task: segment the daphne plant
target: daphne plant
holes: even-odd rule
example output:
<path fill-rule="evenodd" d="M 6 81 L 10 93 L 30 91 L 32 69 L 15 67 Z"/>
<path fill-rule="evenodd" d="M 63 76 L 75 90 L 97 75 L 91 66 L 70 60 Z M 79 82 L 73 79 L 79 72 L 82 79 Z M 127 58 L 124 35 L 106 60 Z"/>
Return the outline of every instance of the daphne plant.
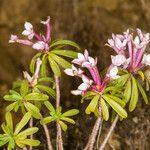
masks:
<path fill-rule="evenodd" d="M 33 146 L 37 146 L 40 145 L 40 141 L 38 140 L 32 139 L 28 139 L 28 136 L 35 133 L 39 130 L 37 127 L 34 127 L 28 128 L 22 131 L 22 130 L 31 118 L 31 114 L 29 112 L 24 115 L 20 122 L 16 125 L 15 130 L 13 126 L 12 116 L 10 112 L 7 112 L 6 115 L 6 125 L 4 122 L 1 126 L 4 133 L 2 134 L 0 134 L 0 146 L 2 146 L 6 144 L 8 145 L 7 148 L 7 150 L 12 150 L 14 149 L 16 145 L 21 148 L 25 147 L 25 145 Z"/>
<path fill-rule="evenodd" d="M 67 126 L 64 122 L 64 121 L 67 122 L 72 123 L 70 124 L 75 124 L 75 121 L 69 117 L 79 114 L 77 113 L 79 113 L 79 110 L 75 109 L 73 109 L 69 110 L 64 113 L 60 112 L 62 111 L 62 108 L 60 107 L 56 108 L 56 111 L 55 109 L 49 101 L 44 102 L 45 105 L 49 111 L 50 116 L 46 117 L 41 120 L 41 124 L 45 124 L 49 123 L 53 121 L 58 121 L 64 132 L 65 131 L 67 130 Z"/>
<path fill-rule="evenodd" d="M 41 22 L 45 27 L 46 25 L 46 36 L 36 33 L 34 29 L 32 24 L 26 21 L 24 25 L 25 29 L 22 33 L 23 35 L 27 36 L 28 40 L 20 39 L 15 35 L 11 35 L 11 40 L 10 38 L 9 43 L 19 43 L 30 46 L 34 49 L 38 51 L 38 52 L 33 58 L 30 65 L 30 69 L 31 73 L 33 73 L 35 68 L 34 69 L 35 63 L 37 58 L 41 58 L 42 62 L 41 70 L 41 74 L 42 76 L 46 76 L 46 68 L 48 61 L 50 66 L 50 67 L 55 75 L 60 77 L 61 73 L 58 65 L 63 66 L 61 67 L 66 68 L 70 67 L 70 63 L 61 57 L 59 56 L 63 56 L 71 58 L 75 58 L 77 54 L 77 53 L 71 50 L 65 49 L 64 48 L 64 47 L 69 46 L 76 47 L 74 48 L 80 49 L 78 45 L 74 42 L 69 40 L 60 40 L 60 39 L 52 41 L 51 38 L 51 32 L 50 17 L 47 17 L 49 18 L 45 21 L 41 21 Z M 37 42 L 33 42 L 33 37 L 36 41 Z"/>
<path fill-rule="evenodd" d="M 46 28 L 46 36 L 37 33 L 34 29 L 32 24 L 28 22 L 24 23 L 25 30 L 21 33 L 29 39 L 19 39 L 17 35 L 12 35 L 8 43 L 19 43 L 25 45 L 31 46 L 32 48 L 37 50 L 38 52 L 31 61 L 30 66 L 31 76 L 27 71 L 23 72 L 24 76 L 24 80 L 15 82 L 12 90 L 10 90 L 10 94 L 4 96 L 5 100 L 13 102 L 5 109 L 8 111 L 15 110 L 16 113 L 20 107 L 23 114 L 28 113 L 31 115 L 30 122 L 30 127 L 32 127 L 34 122 L 33 123 L 33 118 L 39 119 L 44 128 L 47 139 L 48 149 L 51 150 L 53 149 L 52 144 L 50 139 L 49 130 L 46 124 L 50 122 L 49 118 L 53 118 L 52 120 L 56 122 L 57 126 L 57 136 L 56 145 L 58 149 L 63 149 L 63 144 L 61 128 L 66 132 L 67 126 L 63 121 L 75 124 L 74 120 L 69 117 L 73 116 L 79 113 L 78 109 L 73 109 L 69 110 L 64 113 L 61 112 L 60 101 L 59 76 L 61 76 L 61 72 L 59 66 L 66 68 L 71 67 L 71 63 L 67 60 L 60 56 L 71 58 L 75 58 L 78 54 L 72 50 L 64 48 L 69 46 L 76 49 L 79 49 L 79 46 L 75 42 L 68 40 L 59 40 L 51 41 L 51 32 L 50 17 L 45 21 L 40 21 Z M 44 103 L 46 107 L 50 112 L 50 116 L 44 117 L 42 114 L 43 105 Z M 50 101 L 49 103 L 49 98 L 56 99 L 56 110 L 52 105 Z M 49 74 L 49 70 L 53 70 L 52 71 L 54 75 L 54 79 L 48 76 Z M 31 134 L 30 139 L 32 140 L 33 136 Z M 54 109 L 52 111 L 49 106 Z M 31 144 L 30 150 L 32 150 L 32 146 Z"/>
<path fill-rule="evenodd" d="M 133 111 L 136 107 L 138 100 L 139 91 L 140 92 L 146 104 L 148 103 L 148 99 L 144 89 L 139 81 L 139 76 L 144 82 L 145 80 L 145 76 L 142 70 L 145 66 L 150 65 L 150 55 L 145 52 L 150 39 L 149 33 L 144 34 L 140 29 L 137 29 L 137 34 L 134 39 L 133 33 L 130 33 L 129 30 L 128 30 L 121 35 L 117 34 L 117 35 L 112 34 L 112 39 L 109 39 L 107 45 L 114 49 L 117 54 L 116 56 L 111 56 L 112 62 L 113 65 L 119 67 L 120 72 L 121 76 L 119 80 L 116 82 L 118 82 L 118 86 L 124 86 L 124 94 L 126 102 L 129 102 L 129 111 Z"/>
<path fill-rule="evenodd" d="M 111 108 L 122 118 L 126 118 L 127 117 L 127 113 L 124 109 L 125 104 L 126 104 L 124 99 L 123 92 L 118 88 L 114 85 L 112 81 L 119 78 L 121 76 L 117 75 L 118 71 L 117 67 L 112 65 L 108 68 L 107 72 L 103 80 L 102 80 L 97 67 L 97 58 L 95 59 L 89 56 L 88 52 L 89 51 L 85 50 L 84 54 L 80 53 L 78 53 L 78 58 L 74 59 L 72 63 L 76 64 L 83 68 L 86 68 L 89 72 L 91 76 L 91 78 L 86 75 L 79 67 L 79 69 L 72 65 L 72 68 L 65 69 L 65 73 L 71 76 L 77 76 L 81 78 L 82 78 L 83 83 L 79 85 L 77 90 L 75 90 L 71 91 L 72 94 L 77 95 L 82 95 L 81 103 L 82 102 L 87 99 L 91 101 L 90 102 L 85 110 L 86 114 L 90 114 L 92 111 L 98 118 L 92 132 L 92 137 L 89 138 L 89 141 L 85 149 L 93 149 L 94 142 L 98 132 L 99 127 L 101 123 L 101 118 L 102 118 L 107 121 L 109 118 L 109 112 Z"/>
<path fill-rule="evenodd" d="M 71 118 L 79 113 L 79 109 L 71 109 L 64 112 L 64 111 L 60 104 L 61 96 L 59 79 L 61 76 L 61 68 L 65 69 L 64 72 L 69 75 L 78 77 L 83 81 L 76 90 L 70 91 L 74 95 L 82 95 L 81 103 L 85 102 L 85 100 L 89 102 L 84 112 L 89 115 L 94 112 L 96 118 L 97 118 L 94 126 L 84 150 L 92 150 L 94 146 L 97 137 L 99 137 L 98 132 L 100 133 L 103 120 L 107 121 L 111 118 L 113 122 L 107 135 L 100 147 L 98 145 L 97 149 L 103 150 L 111 134 L 117 123 L 118 119 L 122 120 L 128 117 L 126 107 L 129 101 L 129 111 L 133 111 L 136 107 L 140 92 L 145 102 L 148 103 L 148 99 L 143 85 L 144 81 L 147 81 L 142 69 L 149 64 L 150 66 L 150 54 L 146 54 L 145 51 L 146 47 L 150 40 L 149 33 L 145 34 L 139 29 L 137 29 L 137 35 L 134 39 L 134 35 L 128 30 L 122 34 L 112 35 L 112 39 L 108 39 L 107 45 L 115 50 L 117 55 L 111 57 L 112 62 L 106 70 L 106 73 L 103 75 L 99 72 L 97 64 L 97 58 L 92 58 L 86 49 L 83 54 L 73 50 L 79 50 L 80 48 L 74 41 L 58 39 L 52 41 L 51 34 L 51 30 L 50 17 L 48 17 L 46 21 L 40 21 L 46 27 L 46 31 L 45 35 L 37 33 L 31 22 L 25 22 L 24 27 L 25 28 L 21 35 L 27 36 L 27 39 L 21 39 L 16 35 L 12 35 L 8 43 L 18 43 L 29 46 L 37 51 L 36 55 L 31 59 L 30 68 L 29 66 L 31 74 L 24 70 L 23 74 L 24 78 L 14 83 L 13 87 L 8 94 L 4 96 L 5 100 L 11 103 L 6 108 L 6 123 L 2 123 L 2 129 L 4 133 L 0 135 L 0 147 L 7 145 L 7 150 L 11 150 L 17 147 L 27 149 L 26 145 L 30 146 L 30 150 L 32 150 L 32 146 L 38 146 L 41 142 L 34 139 L 33 134 L 37 132 L 38 128 L 34 127 L 34 119 L 38 120 L 37 124 L 42 125 L 46 134 L 48 150 L 53 150 L 53 143 L 50 137 L 50 131 L 47 124 L 54 122 L 56 123 L 56 130 L 57 134 L 55 147 L 56 146 L 57 150 L 63 150 L 63 145 L 62 130 L 66 131 L 68 127 L 67 123 L 76 124 L 75 120 Z M 18 113 L 21 108 L 23 117 L 19 123 L 13 129 L 14 123 L 13 125 L 11 112 Z M 26 126 L 29 122 L 29 128 Z M 71 59 L 73 63 L 69 63 Z"/>

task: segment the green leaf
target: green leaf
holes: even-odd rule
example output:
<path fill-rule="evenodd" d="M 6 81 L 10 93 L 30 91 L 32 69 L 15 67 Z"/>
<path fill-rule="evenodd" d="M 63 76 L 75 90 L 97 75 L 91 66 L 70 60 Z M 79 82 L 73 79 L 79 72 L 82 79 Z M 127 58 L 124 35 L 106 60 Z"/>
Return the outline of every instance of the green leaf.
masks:
<path fill-rule="evenodd" d="M 7 126 L 10 130 L 12 134 L 13 132 L 13 125 L 12 116 L 10 112 L 6 112 L 6 119 L 5 117 Z"/>
<path fill-rule="evenodd" d="M 37 53 L 32 59 L 30 65 L 30 70 L 32 74 L 34 73 L 35 69 L 35 65 L 38 57 L 39 57 L 43 54 L 41 53 Z"/>
<path fill-rule="evenodd" d="M 70 68 L 71 67 L 71 63 L 70 63 L 64 59 L 54 54 L 50 53 L 49 54 L 55 62 L 56 62 L 61 66 L 64 68 Z"/>
<path fill-rule="evenodd" d="M 138 91 L 136 79 L 133 77 L 132 78 L 132 90 L 131 97 L 129 105 L 129 110 L 130 112 L 134 110 L 137 104 L 138 100 Z"/>
<path fill-rule="evenodd" d="M 37 127 L 32 127 L 30 128 L 29 128 L 21 132 L 17 135 L 17 137 L 22 136 L 26 136 L 31 135 L 35 133 L 39 130 Z"/>
<path fill-rule="evenodd" d="M 47 102 L 44 102 L 45 106 L 49 109 L 50 112 L 55 112 L 55 109 L 49 101 L 45 101 Z"/>
<path fill-rule="evenodd" d="M 21 143 L 20 140 L 16 140 L 15 143 L 16 141 L 17 146 L 21 148 L 25 147 L 25 144 Z"/>
<path fill-rule="evenodd" d="M 61 116 L 65 117 L 77 115 L 79 112 L 79 110 L 77 109 L 72 109 L 68 111 L 67 111 L 61 115 Z"/>
<path fill-rule="evenodd" d="M 139 74 L 143 82 L 145 79 L 145 77 L 142 71 L 137 71 L 137 74 Z"/>
<path fill-rule="evenodd" d="M 106 103 L 105 102 L 105 101 L 102 97 L 100 101 L 101 103 L 102 114 L 105 121 L 107 121 L 109 118 L 109 111 Z"/>
<path fill-rule="evenodd" d="M 32 104 L 28 102 L 24 103 L 24 104 L 26 108 L 31 114 L 34 118 L 39 119 L 41 118 L 41 116 L 40 112 L 38 108 Z"/>
<path fill-rule="evenodd" d="M 126 118 L 127 116 L 127 112 L 116 102 L 110 98 L 104 95 L 102 96 L 107 102 L 118 114 L 120 116 L 123 118 Z"/>
<path fill-rule="evenodd" d="M 28 122 L 30 120 L 31 116 L 31 115 L 28 111 L 23 117 L 19 123 L 17 125 L 15 129 L 14 135 L 17 135 Z"/>
<path fill-rule="evenodd" d="M 24 96 L 28 93 L 29 89 L 28 82 L 24 80 L 21 85 L 20 90 L 21 97 L 22 96 Z"/>
<path fill-rule="evenodd" d="M 41 72 L 41 76 L 43 77 L 46 77 L 46 70 L 47 58 L 47 54 L 44 54 L 42 58 Z"/>
<path fill-rule="evenodd" d="M 125 99 L 121 99 L 118 97 L 113 95 L 107 94 L 104 95 L 112 99 L 122 106 L 125 106 L 126 104 L 123 100 Z"/>
<path fill-rule="evenodd" d="M 44 118 L 39 122 L 43 125 L 49 123 L 53 121 L 54 121 L 53 117 L 46 117 Z"/>
<path fill-rule="evenodd" d="M 39 146 L 40 145 L 40 141 L 38 140 L 29 139 L 25 139 L 23 140 L 19 140 L 19 142 L 25 145 L 34 146 Z"/>
<path fill-rule="evenodd" d="M 61 73 L 59 67 L 55 61 L 49 56 L 48 57 L 49 63 L 52 70 L 55 75 L 59 77 L 60 75 L 61 77 Z"/>
<path fill-rule="evenodd" d="M 104 93 L 111 92 L 117 92 L 121 93 L 122 92 L 120 88 L 121 87 L 109 86 L 108 88 L 107 86 L 104 92 Z"/>
<path fill-rule="evenodd" d="M 55 50 L 57 49 L 50 51 L 55 54 L 67 57 L 72 58 L 76 58 L 78 53 L 70 50 Z"/>
<path fill-rule="evenodd" d="M 138 88 L 146 104 L 148 104 L 148 99 L 146 94 L 143 88 L 139 82 L 137 81 L 136 80 Z"/>
<path fill-rule="evenodd" d="M 20 81 L 17 81 L 13 82 L 13 86 L 12 89 L 15 89 L 21 86 L 22 81 L 18 80 Z"/>
<path fill-rule="evenodd" d="M 50 48 L 51 48 L 58 45 L 69 45 L 74 47 L 78 49 L 80 49 L 79 45 L 72 41 L 68 40 L 57 40 L 57 41 L 52 43 L 50 46 Z"/>
<path fill-rule="evenodd" d="M 0 134 L 0 147 L 1 147 L 7 143 L 8 143 L 9 139 L 9 136 L 5 134 L 1 135 L 3 134 Z"/>
<path fill-rule="evenodd" d="M 18 103 L 19 102 L 13 102 L 13 103 L 9 105 L 6 107 L 6 111 L 10 111 L 13 110 Z"/>
<path fill-rule="evenodd" d="M 56 99 L 56 95 L 55 91 L 51 88 L 47 86 L 41 85 L 37 85 L 36 87 L 50 95 L 52 98 Z"/>
<path fill-rule="evenodd" d="M 41 93 L 31 93 L 27 95 L 23 98 L 26 100 L 31 101 L 29 100 L 38 101 L 44 101 L 48 100 L 49 97 L 45 94 Z"/>
<path fill-rule="evenodd" d="M 4 124 L 6 123 L 2 123 L 1 127 L 4 132 L 5 133 L 9 135 L 10 133 L 11 135 L 10 129 Z"/>
<path fill-rule="evenodd" d="M 54 84 L 54 80 L 50 77 L 42 77 L 38 79 L 38 82 L 50 82 Z"/>
<path fill-rule="evenodd" d="M 89 91 L 82 97 L 81 102 L 82 103 L 83 103 L 85 99 L 91 99 L 91 97 L 92 97 L 97 94 L 91 91 Z"/>
<path fill-rule="evenodd" d="M 64 122 L 60 121 L 59 122 L 59 123 L 63 131 L 66 131 L 67 130 L 67 126 Z"/>
<path fill-rule="evenodd" d="M 87 106 L 86 111 L 85 109 L 86 114 L 90 114 L 90 113 L 95 111 L 96 107 L 97 107 L 100 96 L 101 95 L 98 95 L 94 96 L 94 97 L 91 101 L 89 105 Z"/>
<path fill-rule="evenodd" d="M 66 117 L 61 117 L 60 119 L 68 122 L 72 124 L 75 124 L 75 121 L 73 119 Z"/>
<path fill-rule="evenodd" d="M 116 82 L 117 83 L 116 86 L 121 87 L 123 87 L 127 81 L 130 75 L 131 74 L 123 74 L 125 75 L 121 75 L 120 78 L 117 79 Z"/>
<path fill-rule="evenodd" d="M 131 90 L 131 80 L 128 80 L 126 86 L 125 87 L 124 94 L 126 103 L 130 100 L 132 88 Z"/>
<path fill-rule="evenodd" d="M 14 90 L 9 90 L 9 92 L 10 94 L 20 96 L 20 94 Z"/>
<path fill-rule="evenodd" d="M 22 97 L 17 95 L 5 95 L 4 98 L 6 101 L 17 101 L 22 100 Z"/>

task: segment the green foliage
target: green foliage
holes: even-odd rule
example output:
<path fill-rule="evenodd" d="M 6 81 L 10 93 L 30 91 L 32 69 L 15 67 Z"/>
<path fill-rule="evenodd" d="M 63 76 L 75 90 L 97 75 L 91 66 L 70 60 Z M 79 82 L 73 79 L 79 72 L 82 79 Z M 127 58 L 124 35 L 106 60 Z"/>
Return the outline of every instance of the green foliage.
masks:
<path fill-rule="evenodd" d="M 53 121 L 57 121 L 65 132 L 67 130 L 67 126 L 65 122 L 64 124 L 64 120 L 66 122 L 72 123 L 70 124 L 75 124 L 75 121 L 69 117 L 79 114 L 77 113 L 79 113 L 79 110 L 75 109 L 70 109 L 72 110 L 67 111 L 64 113 L 61 112 L 61 107 L 59 107 L 55 109 L 49 101 L 45 101 L 47 102 L 44 102 L 45 106 L 46 106 L 50 113 L 50 116 L 46 117 L 41 120 L 41 124 L 45 124 L 49 123 Z"/>
<path fill-rule="evenodd" d="M 138 71 L 134 74 L 129 73 L 127 72 L 123 72 L 126 74 L 122 74 L 120 78 L 117 81 L 116 79 L 116 83 L 117 87 L 118 85 L 123 88 L 124 94 L 124 99 L 127 104 L 129 101 L 129 110 L 130 112 L 134 110 L 135 110 L 136 107 L 138 102 L 139 97 L 139 93 L 141 93 L 142 97 L 146 104 L 148 103 L 148 99 L 145 91 L 141 84 L 140 82 L 139 84 L 140 79 L 142 79 L 143 82 L 145 79 L 145 77 L 142 71 Z M 139 76 L 140 78 L 138 78 Z"/>
<path fill-rule="evenodd" d="M 2 134 L 0 134 L 0 147 L 1 147 L 6 144 L 7 144 L 7 150 L 12 150 L 14 149 L 16 145 L 21 148 L 25 147 L 25 145 L 33 146 L 37 146 L 41 143 L 39 142 L 41 141 L 30 139 L 29 140 L 27 136 L 31 135 L 37 132 L 38 130 L 38 128 L 37 127 L 33 127 L 25 129 L 26 130 L 21 131 L 26 125 L 29 121 L 30 117 L 31 119 L 31 114 L 29 112 L 25 114 L 21 120 L 16 126 L 14 129 L 13 126 L 12 116 L 10 112 L 7 112 L 6 115 L 5 120 L 6 118 L 6 123 L 3 123 L 1 126 L 4 133 Z"/>
<path fill-rule="evenodd" d="M 71 63 L 66 60 L 67 59 L 61 58 L 63 57 L 72 58 L 76 58 L 77 56 L 77 52 L 73 52 L 75 51 L 68 49 L 70 50 L 64 49 L 66 46 L 70 46 L 78 50 L 80 49 L 79 45 L 72 41 L 68 40 L 59 40 L 61 39 L 53 41 L 50 44 L 50 51 L 47 53 L 39 53 L 34 56 L 30 64 L 30 71 L 33 73 L 35 69 L 35 66 L 36 60 L 38 57 L 41 58 L 42 62 L 41 71 L 40 70 L 42 78 L 43 77 L 47 76 L 47 62 L 49 62 L 49 65 L 53 73 L 57 76 L 61 76 L 60 66 L 65 69 L 71 67 Z"/>
<path fill-rule="evenodd" d="M 127 113 L 123 107 L 127 104 L 126 103 L 123 94 L 122 89 L 120 87 L 121 84 L 119 85 L 118 83 L 119 87 L 117 85 L 116 87 L 111 85 L 106 88 L 103 92 L 104 93 L 97 93 L 91 92 L 91 91 L 86 93 L 83 97 L 81 101 L 83 104 L 83 101 L 87 99 L 91 101 L 90 102 L 85 110 L 86 114 L 90 114 L 92 112 L 97 116 L 102 115 L 105 121 L 106 119 L 106 122 L 109 118 L 109 111 L 111 107 L 120 117 L 125 118 L 127 117 Z M 97 111 L 99 113 L 98 109 L 101 109 L 102 114 L 97 115 Z M 124 83 L 121 81 L 120 79 L 121 83 L 122 83 Z"/>
<path fill-rule="evenodd" d="M 25 113 L 27 111 L 31 113 L 32 116 L 38 119 L 42 118 L 41 117 L 39 108 L 32 103 L 36 101 L 37 101 L 41 102 L 46 101 L 50 98 L 47 95 L 40 92 L 35 92 L 37 91 L 33 92 L 33 91 L 29 89 L 29 86 L 27 81 L 23 80 L 21 84 L 20 85 L 20 89 L 19 87 L 18 91 L 12 90 L 10 90 L 10 94 L 9 95 L 5 95 L 4 98 L 6 101 L 10 101 L 14 103 L 12 103 L 6 107 L 6 110 L 8 111 L 15 110 L 13 111 L 17 112 L 19 108 L 20 108 L 25 111 L 22 113 Z M 54 93 L 53 94 L 54 96 Z M 25 109 L 26 107 L 26 110 Z"/>

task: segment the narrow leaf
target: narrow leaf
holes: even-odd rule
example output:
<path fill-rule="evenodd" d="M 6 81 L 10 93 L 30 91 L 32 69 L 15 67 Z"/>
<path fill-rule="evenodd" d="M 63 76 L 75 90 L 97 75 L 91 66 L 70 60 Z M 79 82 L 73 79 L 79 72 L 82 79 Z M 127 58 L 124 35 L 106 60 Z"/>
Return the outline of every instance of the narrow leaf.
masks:
<path fill-rule="evenodd" d="M 137 104 L 138 100 L 138 91 L 136 79 L 133 77 L 132 78 L 132 90 L 131 97 L 129 105 L 129 110 L 130 112 L 134 110 Z"/>
<path fill-rule="evenodd" d="M 87 106 L 86 111 L 85 109 L 86 114 L 91 114 L 89 113 L 94 112 L 98 104 L 98 101 L 100 97 L 100 95 L 98 95 L 94 96 L 94 97 L 91 101 L 89 105 Z"/>
<path fill-rule="evenodd" d="M 109 111 L 106 103 L 105 102 L 105 101 L 102 97 L 100 101 L 101 101 L 102 114 L 105 121 L 107 121 L 109 118 Z"/>
<path fill-rule="evenodd" d="M 15 130 L 14 135 L 17 135 L 28 122 L 30 120 L 31 116 L 31 115 L 28 111 L 23 117 L 19 123 L 17 125 Z"/>

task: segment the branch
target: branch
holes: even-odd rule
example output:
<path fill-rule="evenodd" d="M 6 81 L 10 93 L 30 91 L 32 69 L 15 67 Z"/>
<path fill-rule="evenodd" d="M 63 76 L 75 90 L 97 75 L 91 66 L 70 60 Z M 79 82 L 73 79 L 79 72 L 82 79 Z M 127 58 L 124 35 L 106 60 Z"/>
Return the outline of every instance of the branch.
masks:
<path fill-rule="evenodd" d="M 102 118 L 101 117 L 97 118 L 97 119 L 93 128 L 92 132 L 90 136 L 87 144 L 85 148 L 83 149 L 86 150 L 92 150 L 93 148 L 94 142 L 95 144 L 96 137 L 98 133 L 99 128 L 102 121 Z"/>
<path fill-rule="evenodd" d="M 29 124 L 30 128 L 33 127 L 33 117 L 31 117 Z M 30 135 L 30 139 L 33 139 L 33 135 L 34 134 Z M 32 146 L 30 146 L 29 150 L 32 150 Z"/>
<path fill-rule="evenodd" d="M 47 125 L 43 125 L 43 126 L 47 140 L 48 148 L 48 150 L 53 150 L 51 142 L 50 137 L 49 131 Z"/>
<path fill-rule="evenodd" d="M 56 124 L 57 128 L 57 135 L 56 142 L 57 150 L 63 150 L 63 144 L 62 135 L 62 131 L 59 123 L 57 120 Z M 57 109 L 60 105 L 60 92 L 59 81 L 59 77 L 55 76 L 56 91 L 56 107 Z"/>
<path fill-rule="evenodd" d="M 114 130 L 114 128 L 115 128 L 119 118 L 118 115 L 117 115 L 109 130 L 109 131 L 106 137 L 98 150 L 103 150 L 105 147 L 111 135 Z"/>

